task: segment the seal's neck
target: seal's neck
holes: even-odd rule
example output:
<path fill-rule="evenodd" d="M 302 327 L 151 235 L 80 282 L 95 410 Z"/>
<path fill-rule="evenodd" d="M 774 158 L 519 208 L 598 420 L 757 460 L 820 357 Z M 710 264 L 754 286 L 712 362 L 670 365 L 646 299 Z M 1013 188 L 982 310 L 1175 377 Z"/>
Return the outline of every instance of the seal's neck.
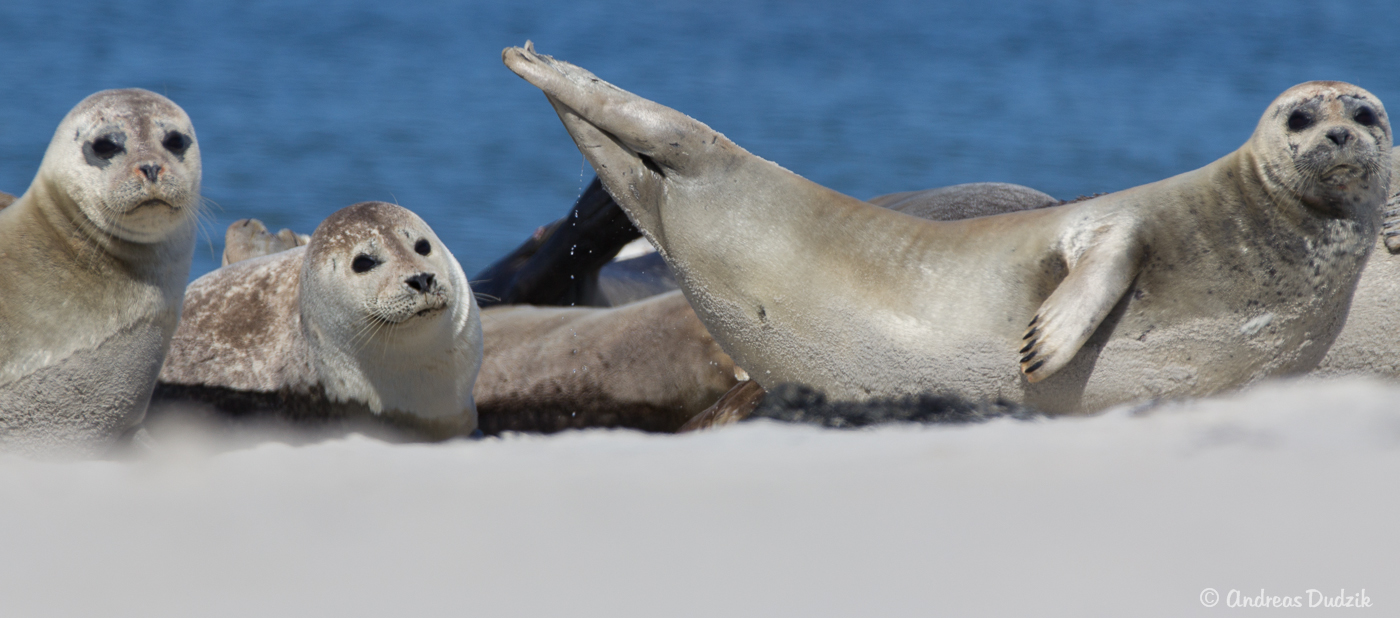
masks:
<path fill-rule="evenodd" d="M 1307 198 L 1300 195 L 1300 191 L 1310 191 L 1290 160 L 1285 161 L 1271 160 L 1258 156 L 1251 148 L 1243 148 L 1224 159 L 1219 173 L 1227 174 L 1235 181 L 1249 209 L 1273 216 L 1288 226 L 1306 233 L 1317 233 L 1340 224 L 1359 226 L 1363 230 L 1374 230 L 1379 226 L 1381 204 L 1386 196 L 1385 186 L 1389 185 L 1388 170 L 1385 178 L 1373 178 L 1368 182 L 1359 183 L 1350 191 L 1329 199 L 1319 197 Z"/>
<path fill-rule="evenodd" d="M 25 210 L 21 215 L 31 217 L 44 233 L 44 247 L 46 251 L 64 254 L 65 262 L 103 278 L 115 276 L 131 279 L 159 282 L 178 281 L 181 285 L 188 277 L 194 234 L 193 220 L 158 243 L 137 243 L 113 236 L 89 218 L 83 209 L 69 194 L 41 175 L 37 178 L 20 201 Z M 104 253 L 111 259 L 96 259 Z M 50 207 L 38 207 L 45 203 Z"/>
<path fill-rule="evenodd" d="M 1213 185 L 1235 186 L 1242 201 L 1242 206 L 1251 216 L 1251 220 L 1272 222 L 1272 226 L 1295 230 L 1300 234 L 1306 236 L 1319 234 L 1334 217 L 1328 217 L 1304 204 L 1287 182 L 1288 170 L 1277 169 L 1273 164 L 1257 156 L 1251 149 L 1242 148 L 1218 161 L 1213 170 Z"/>

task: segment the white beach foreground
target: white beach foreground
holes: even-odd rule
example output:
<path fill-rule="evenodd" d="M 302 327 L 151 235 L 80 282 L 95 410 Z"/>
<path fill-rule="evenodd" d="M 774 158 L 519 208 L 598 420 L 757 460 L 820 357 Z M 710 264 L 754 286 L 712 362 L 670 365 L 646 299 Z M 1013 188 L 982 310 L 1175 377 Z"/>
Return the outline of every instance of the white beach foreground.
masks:
<path fill-rule="evenodd" d="M 1327 611 L 1307 608 L 1309 588 L 1333 597 L 1367 592 L 1368 614 L 1393 614 L 1400 605 L 1400 482 L 1400 387 L 1370 381 L 1273 383 L 1239 395 L 1170 406 L 1143 417 L 1119 410 L 1096 418 L 846 431 L 758 422 L 683 437 L 596 431 L 422 445 L 393 445 L 358 436 L 306 446 L 268 444 L 219 454 L 197 444 L 164 444 L 158 455 L 136 462 L 45 463 L 0 456 L 0 616 L 736 616 L 1049 615 L 1156 616 Z M 1231 608 L 1228 598 L 1258 597 L 1302 596 L 1304 610 Z M 1200 600 L 1206 587 L 1219 591 L 1218 605 L 1207 609 Z"/>

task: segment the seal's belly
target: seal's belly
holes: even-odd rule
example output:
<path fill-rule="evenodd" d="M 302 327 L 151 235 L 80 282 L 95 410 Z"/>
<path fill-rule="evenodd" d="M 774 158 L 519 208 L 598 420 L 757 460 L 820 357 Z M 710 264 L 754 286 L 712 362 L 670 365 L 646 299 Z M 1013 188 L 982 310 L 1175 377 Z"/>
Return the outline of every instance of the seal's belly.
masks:
<path fill-rule="evenodd" d="M 95 349 L 81 351 L 55 364 L 39 369 L 0 390 L 0 451 L 36 454 L 67 452 L 80 455 L 98 455 L 104 453 L 122 433 L 138 424 L 144 416 L 160 367 L 168 339 L 159 326 L 147 323 L 118 333 Z"/>

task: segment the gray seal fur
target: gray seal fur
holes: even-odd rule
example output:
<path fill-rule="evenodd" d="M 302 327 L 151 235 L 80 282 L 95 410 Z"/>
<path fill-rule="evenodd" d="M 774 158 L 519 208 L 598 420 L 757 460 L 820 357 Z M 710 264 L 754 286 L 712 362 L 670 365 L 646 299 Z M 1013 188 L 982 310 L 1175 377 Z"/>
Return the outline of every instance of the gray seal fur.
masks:
<path fill-rule="evenodd" d="M 201 158 L 191 121 L 183 110 L 165 97 L 142 89 L 106 90 L 87 97 L 68 113 L 57 129 L 34 181 L 23 195 L 0 212 L 0 342 L 0 449 L 32 453 L 102 454 L 143 419 L 164 356 L 177 323 L 191 260 L 200 198 Z"/>
<path fill-rule="evenodd" d="M 797 381 L 823 390 L 834 399 L 859 399 L 935 391 L 1022 402 L 1052 413 L 1089 412 L 1138 399 L 1203 395 L 1315 366 L 1336 336 L 1362 264 L 1373 245 L 1390 175 L 1390 127 L 1380 100 L 1357 86 L 1314 81 L 1291 88 L 1269 105 L 1247 144 L 1204 168 L 1140 187 L 1068 205 L 950 222 L 925 221 L 864 203 L 817 185 L 745 151 L 718 133 L 681 113 L 628 93 L 575 66 L 537 54 L 529 47 L 504 50 L 505 64 L 544 92 L 614 198 L 663 255 L 701 319 L 728 353 L 762 385 Z"/>

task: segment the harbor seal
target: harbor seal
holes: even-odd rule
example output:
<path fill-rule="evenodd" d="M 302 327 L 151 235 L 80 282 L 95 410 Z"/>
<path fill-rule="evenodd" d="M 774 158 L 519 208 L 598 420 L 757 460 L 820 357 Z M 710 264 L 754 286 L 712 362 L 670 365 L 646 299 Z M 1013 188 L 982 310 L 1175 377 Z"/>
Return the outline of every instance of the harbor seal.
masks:
<path fill-rule="evenodd" d="M 322 222 L 306 245 L 231 264 L 191 282 L 185 297 L 184 315 L 161 373 L 156 395 L 162 404 L 197 401 L 234 415 L 269 412 L 296 420 L 330 421 L 376 418 L 409 430 L 414 437 L 441 438 L 472 430 L 477 422 L 472 390 L 481 362 L 482 340 L 479 311 L 460 265 L 425 222 L 409 210 L 392 204 L 370 201 L 343 208 Z"/>
<path fill-rule="evenodd" d="M 1337 82 L 1311 82 L 1290 88 L 1271 103 L 1244 146 L 1203 168 L 1141 187 L 1062 206 L 949 222 L 932 222 L 882 209 L 827 189 L 745 151 L 707 126 L 678 112 L 628 93 L 573 65 L 537 54 L 528 46 L 503 51 L 506 65 L 544 92 L 580 149 L 624 211 L 662 253 L 703 322 L 734 360 L 764 386 L 788 381 L 812 385 L 837 401 L 936 391 L 1029 404 L 1048 413 L 1093 412 L 1114 404 L 1156 397 L 1198 396 L 1313 367 L 1336 336 L 1362 264 L 1376 239 L 1378 208 L 1389 186 L 1391 130 L 1381 101 L 1360 87 Z"/>
<path fill-rule="evenodd" d="M 127 89 L 96 92 L 72 109 L 57 128 L 32 185 L 0 215 L 0 351 L 0 449 L 33 453 L 68 452 L 85 455 L 102 454 L 142 419 L 177 322 L 192 257 L 200 200 L 201 158 L 192 123 L 180 107 L 163 96 L 145 90 Z"/>

